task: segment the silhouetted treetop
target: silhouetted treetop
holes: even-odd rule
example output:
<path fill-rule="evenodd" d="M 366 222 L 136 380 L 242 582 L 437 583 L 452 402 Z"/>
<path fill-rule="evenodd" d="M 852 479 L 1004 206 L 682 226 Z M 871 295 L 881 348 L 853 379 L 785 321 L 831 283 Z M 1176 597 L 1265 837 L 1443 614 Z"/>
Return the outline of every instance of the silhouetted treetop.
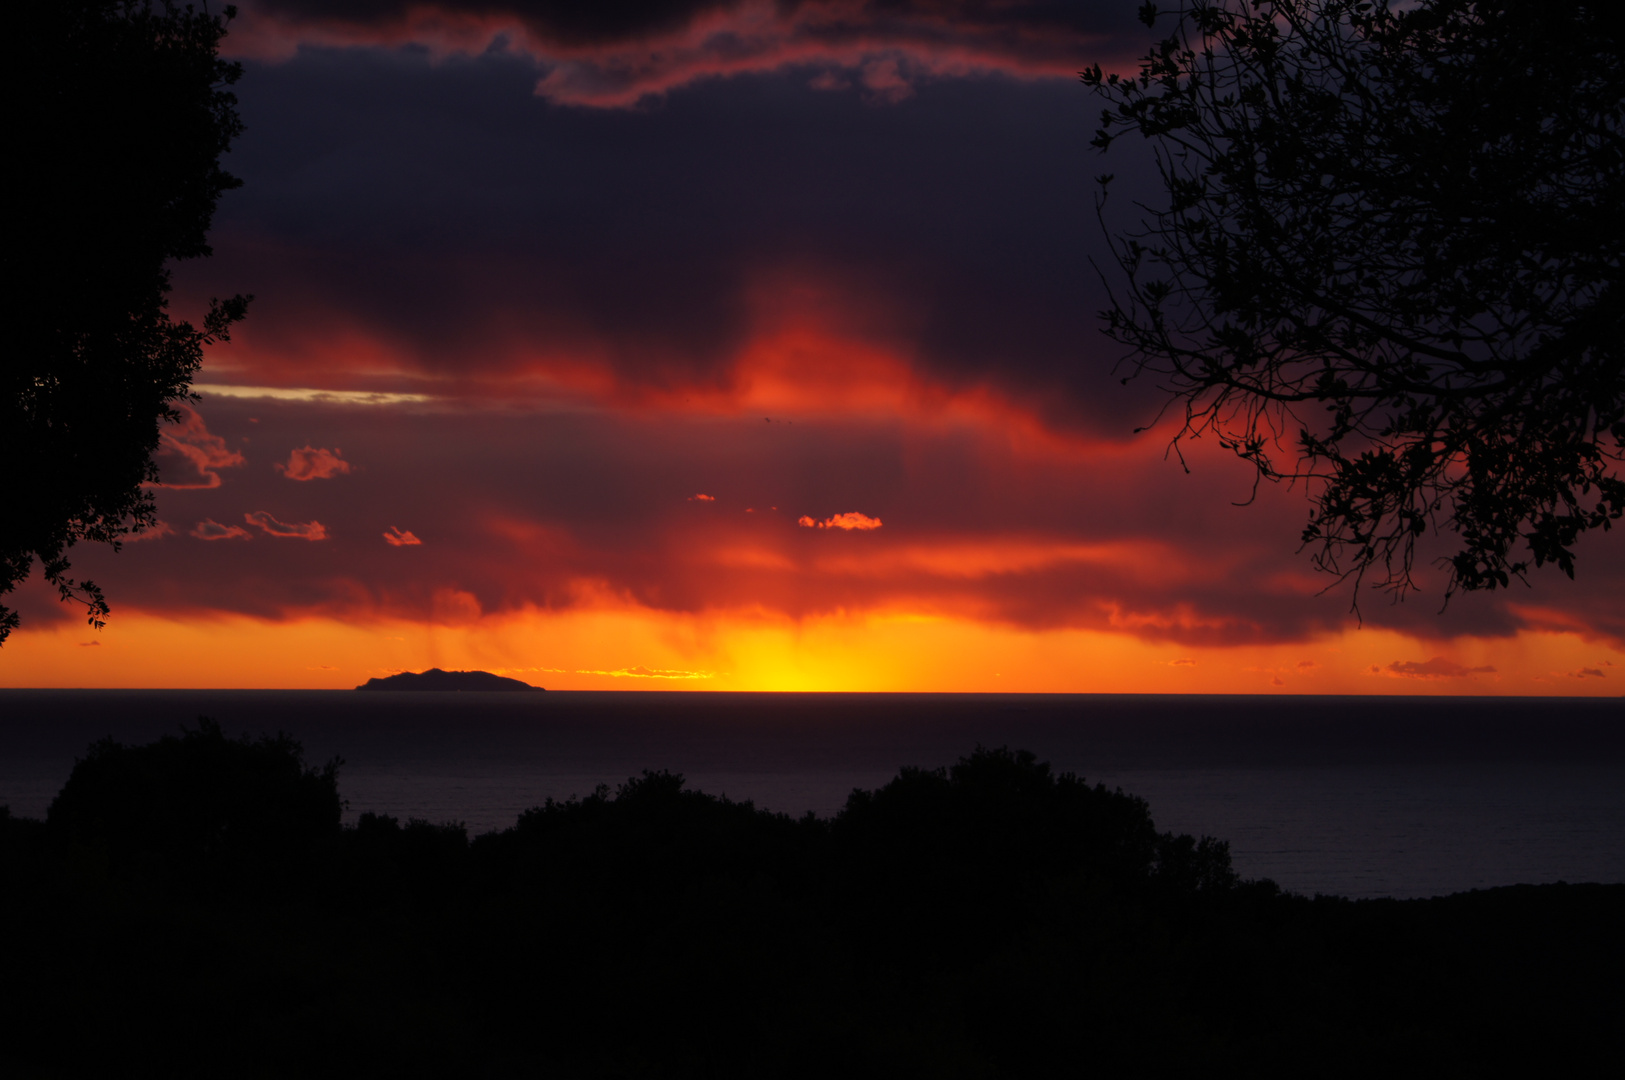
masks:
<path fill-rule="evenodd" d="M 1047 878 L 1082 876 L 1106 884 L 1133 886 L 1174 879 L 1187 888 L 1228 887 L 1236 882 L 1225 843 L 1158 833 L 1144 799 L 1088 782 L 1071 773 L 1056 774 L 1030 751 L 980 748 L 947 769 L 903 768 L 895 779 L 876 791 L 854 790 L 831 826 L 837 843 L 877 876 L 947 879 L 1005 889 Z"/>
<path fill-rule="evenodd" d="M 201 329 L 168 317 L 169 260 L 208 256 L 207 232 L 220 193 L 240 184 L 219 163 L 241 126 L 229 87 L 241 75 L 241 66 L 220 60 L 216 51 L 235 9 L 214 12 L 163 0 L 56 0 L 18 5 L 9 13 L 13 47 L 7 64 L 12 92 L 5 122 L 13 207 L 5 246 L 7 351 L 0 373 L 0 452 L 11 478 L 0 523 L 0 597 L 27 577 L 35 559 L 63 598 L 84 602 L 95 626 L 109 610 L 95 583 L 70 579 L 66 550 L 82 540 L 112 543 L 155 520 L 153 499 L 143 483 L 158 479 L 153 461 L 161 421 L 177 419 L 206 344 L 222 339 L 247 310 L 244 296 L 213 302 Z M 17 613 L 0 604 L 0 643 L 18 625 Z"/>
<path fill-rule="evenodd" d="M 1133 79 L 1086 71 L 1082 79 L 1108 101 L 1094 145 L 1104 150 L 1130 132 L 1151 142 L 1164 191 L 1136 228 L 1113 238 L 1125 284 L 1103 316 L 1108 334 L 1128 347 L 1137 372 L 1154 374 L 1185 408 L 1179 439 L 1210 434 L 1256 467 L 1260 479 L 1309 479 L 1315 505 L 1302 537 L 1321 568 L 1405 593 L 1421 536 L 1439 528 L 1455 534 L 1447 590 L 1497 588 L 1547 562 L 1573 576 L 1575 540 L 1625 514 L 1625 482 L 1617 475 L 1625 429 L 1625 17 L 1618 5 L 1576 0 L 1194 0 L 1172 8 L 1173 32 L 1154 47 Z M 1160 13 L 1147 3 L 1141 17 L 1152 26 Z M 1278 437 L 1296 434 L 1284 461 Z"/>
<path fill-rule="evenodd" d="M 794 876 L 811 840 L 824 824 L 808 818 L 797 823 L 787 816 L 686 788 L 681 774 L 650 770 L 612 790 L 602 785 L 586 797 L 550 800 L 521 814 L 513 827 L 477 838 L 475 843 L 488 870 L 506 880 L 582 880 L 609 894 L 625 895 L 627 889 L 678 889 L 686 882 L 713 876 L 731 877 L 765 873 Z"/>
<path fill-rule="evenodd" d="M 114 869 L 130 872 L 152 871 L 229 885 L 243 875 L 262 883 L 295 878 L 322 843 L 338 839 L 342 803 L 337 790 L 337 758 L 320 768 L 305 765 L 302 746 L 288 735 L 228 739 L 215 722 L 201 716 L 196 727 L 142 746 L 126 746 L 108 738 L 91 746 L 48 809 L 46 825 L 61 844 L 107 858 Z"/>
<path fill-rule="evenodd" d="M 1007 878 L 1069 872 L 1075 869 L 1117 878 L 1145 878 L 1154 868 L 1157 837 L 1147 805 L 1139 798 L 1085 783 L 1070 773 L 1056 776 L 1030 752 L 980 749 L 947 769 L 903 768 L 895 779 L 875 791 L 855 790 L 834 822 L 835 835 L 866 854 L 878 872 Z"/>

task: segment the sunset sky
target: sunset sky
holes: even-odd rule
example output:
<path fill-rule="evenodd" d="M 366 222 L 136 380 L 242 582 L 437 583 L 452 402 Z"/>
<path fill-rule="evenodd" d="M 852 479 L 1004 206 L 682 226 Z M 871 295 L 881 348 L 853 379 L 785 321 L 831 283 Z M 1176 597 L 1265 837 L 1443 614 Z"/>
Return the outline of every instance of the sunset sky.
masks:
<path fill-rule="evenodd" d="M 164 435 L 158 529 L 112 551 L 75 548 L 74 570 L 104 587 L 115 613 L 100 633 L 33 579 L 15 594 L 24 625 L 0 651 L 0 686 L 345 687 L 402 669 L 481 668 L 557 689 L 1619 694 L 1625 681 L 1625 550 L 1617 531 L 1581 541 L 1576 581 L 1546 570 L 1507 591 L 1442 598 L 1443 575 L 1425 566 L 1417 596 L 1353 598 L 1297 549 L 1309 508 L 1302 488 L 1253 490 L 1248 468 L 1203 442 L 1170 456 L 1155 383 L 1121 384 L 1120 348 L 1099 333 L 1104 251 L 1091 177 L 1117 171 L 1114 198 L 1128 200 L 1143 169 L 1089 149 L 1100 105 L 1076 80 L 1086 64 L 1127 71 L 1148 40 L 1132 0 L 561 3 L 259 0 L 244 2 L 224 46 L 247 70 L 236 89 L 246 129 L 225 164 L 246 183 L 220 202 L 210 259 L 177 267 L 174 313 L 197 320 L 210 295 L 256 294 L 234 341 L 207 354 L 195 407 Z"/>

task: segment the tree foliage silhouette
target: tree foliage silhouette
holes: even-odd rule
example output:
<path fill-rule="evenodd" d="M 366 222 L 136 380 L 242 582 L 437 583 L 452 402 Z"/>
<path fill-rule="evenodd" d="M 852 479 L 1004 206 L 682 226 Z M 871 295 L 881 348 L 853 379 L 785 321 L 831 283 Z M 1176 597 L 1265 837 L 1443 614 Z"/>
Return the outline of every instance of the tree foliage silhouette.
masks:
<path fill-rule="evenodd" d="M 1625 944 L 1625 885 L 1520 886 L 1403 902 L 1291 896 L 1266 881 L 1238 882 L 1223 842 L 1157 832 L 1145 801 L 1053 770 L 1029 752 L 981 748 L 946 769 L 905 768 L 878 790 L 855 790 L 834 818 L 792 817 L 686 788 L 682 776 L 660 771 L 525 811 L 512 827 L 470 839 L 465 827 L 365 813 L 344 827 L 334 762 L 314 769 L 290 736 L 229 738 L 201 717 L 197 728 L 144 745 L 94 744 L 75 766 L 43 823 L 0 813 L 0 916 L 11 929 L 0 998 L 13 1074 L 104 1075 L 140 1056 L 179 1076 L 322 1074 L 827 1077 L 832 1075 L 1049 1076 L 1096 1068 L 1209 1070 L 1217 1052 L 1279 1073 L 1336 1055 L 1332 1073 L 1364 1076 L 1397 1059 L 1475 1068 L 1536 1055 L 1570 1073 L 1616 1050 Z"/>
<path fill-rule="evenodd" d="M 249 880 L 262 889 L 272 880 L 297 876 L 323 843 L 338 839 L 343 804 L 337 787 L 338 758 L 318 768 L 305 764 L 302 745 L 288 735 L 227 738 L 216 721 L 199 716 L 198 726 L 145 745 L 127 746 L 107 738 L 89 747 L 48 809 L 47 826 L 63 843 L 96 851 L 116 870 L 150 872 L 196 878 L 214 886 Z"/>
<path fill-rule="evenodd" d="M 11 477 L 5 512 L 0 515 L 0 597 L 27 577 L 36 558 L 63 599 L 84 602 L 92 624 L 100 627 L 109 607 L 95 583 L 71 579 L 65 551 L 81 540 L 111 543 L 157 520 L 148 484 L 158 478 L 153 459 L 163 421 L 176 419 L 206 344 L 223 339 L 248 306 L 246 296 L 213 301 L 201 329 L 168 317 L 169 261 L 210 255 L 206 236 L 219 195 L 241 183 L 222 169 L 219 160 L 241 128 L 230 87 L 242 69 L 218 58 L 218 46 L 235 11 L 229 5 L 218 14 L 161 0 L 58 0 L 18 6 L 14 18 L 13 99 L 6 121 L 14 208 L 5 246 L 9 348 L 0 372 L 0 450 Z M 18 613 L 0 604 L 0 643 L 18 624 Z"/>
<path fill-rule="evenodd" d="M 1387 0 L 1192 0 L 1171 11 L 1174 30 L 1145 56 L 1137 78 L 1083 71 L 1083 81 L 1108 101 L 1094 144 L 1103 151 L 1128 132 L 1151 143 L 1167 201 L 1144 207 L 1141 225 L 1112 239 L 1126 282 L 1102 317 L 1138 374 L 1153 373 L 1185 408 L 1178 441 L 1209 434 L 1255 466 L 1260 479 L 1308 480 L 1315 502 L 1302 537 L 1319 568 L 1402 595 L 1411 588 L 1418 542 L 1432 529 L 1456 533 L 1446 592 L 1500 587 L 1548 562 L 1573 577 L 1575 540 L 1625 513 L 1625 485 L 1616 472 L 1625 436 L 1625 313 L 1620 280 L 1625 244 L 1625 17 L 1616 6 L 1581 0 L 1425 0 L 1396 7 Z M 1296 431 L 1295 453 L 1283 454 L 1280 437 Z M 1152 26 L 1161 15 L 1146 3 L 1141 19 Z M 1100 176 L 1102 221 L 1110 176 Z"/>

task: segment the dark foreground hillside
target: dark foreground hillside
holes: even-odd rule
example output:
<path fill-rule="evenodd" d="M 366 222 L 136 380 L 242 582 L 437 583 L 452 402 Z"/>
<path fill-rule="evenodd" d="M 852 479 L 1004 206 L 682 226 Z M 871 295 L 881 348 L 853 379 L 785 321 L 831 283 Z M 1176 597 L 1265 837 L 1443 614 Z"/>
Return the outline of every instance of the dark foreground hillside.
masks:
<path fill-rule="evenodd" d="M 854 793 L 835 820 L 793 819 L 684 789 L 680 777 L 649 772 L 614 791 L 532 809 L 507 830 L 470 839 L 460 827 L 363 815 L 356 827 L 341 828 L 336 766 L 308 768 L 292 739 L 230 740 L 210 723 L 142 748 L 99 743 L 80 761 L 43 823 L 0 816 L 6 955 L 0 1002 L 8 1076 L 75 1076 L 140 1067 L 172 1075 L 815 1076 L 1030 1077 L 1121 1067 L 1140 1073 L 1233 1066 L 1351 1075 L 1404 1064 L 1456 1072 L 1536 1052 L 1553 1064 L 1615 1058 L 1625 999 L 1625 886 L 1514 887 L 1417 902 L 1306 899 L 1234 878 L 1223 843 L 1157 833 L 1143 801 L 1051 771 L 1025 753 L 979 750 L 947 770 L 905 770 L 879 791 Z"/>

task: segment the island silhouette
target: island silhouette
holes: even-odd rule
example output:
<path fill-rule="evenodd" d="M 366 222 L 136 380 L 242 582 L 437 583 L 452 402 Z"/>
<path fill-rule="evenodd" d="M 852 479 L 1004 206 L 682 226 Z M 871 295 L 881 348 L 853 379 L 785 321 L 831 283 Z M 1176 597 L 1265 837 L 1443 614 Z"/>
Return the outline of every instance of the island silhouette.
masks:
<path fill-rule="evenodd" d="M 436 667 L 420 673 L 402 672 L 388 677 L 372 678 L 355 689 L 365 691 L 546 691 L 543 687 L 533 686 L 520 680 L 496 675 L 485 671 L 446 671 Z"/>

